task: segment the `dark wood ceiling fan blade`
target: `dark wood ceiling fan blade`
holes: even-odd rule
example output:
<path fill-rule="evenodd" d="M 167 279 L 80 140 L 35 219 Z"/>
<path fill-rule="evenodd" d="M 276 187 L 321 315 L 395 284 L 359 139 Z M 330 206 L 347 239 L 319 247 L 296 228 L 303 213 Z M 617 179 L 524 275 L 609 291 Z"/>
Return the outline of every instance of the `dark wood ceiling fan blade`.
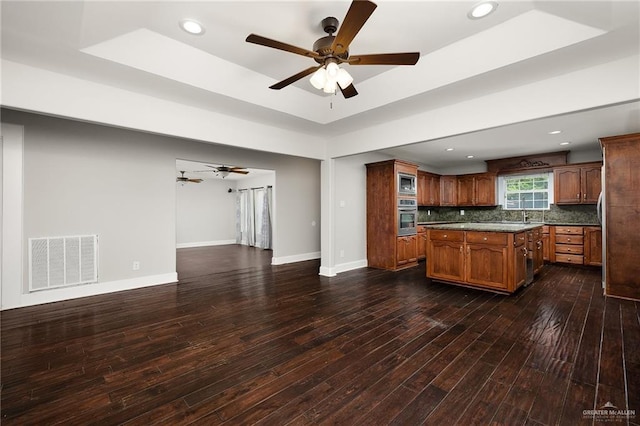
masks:
<path fill-rule="evenodd" d="M 243 174 L 245 175 L 249 173 L 248 171 L 244 170 L 232 170 L 234 169 L 228 171 L 231 173 L 236 173 Z"/>
<path fill-rule="evenodd" d="M 261 45 L 288 52 L 312 58 L 318 58 L 321 56 L 317 53 L 309 50 L 285 43 L 278 41 L 254 34 L 250 34 L 246 39 L 246 42 Z"/>
<path fill-rule="evenodd" d="M 358 93 L 353 84 L 351 84 L 344 89 L 343 89 L 338 85 L 345 99 L 347 99 L 355 96 L 359 94 Z"/>
<path fill-rule="evenodd" d="M 269 87 L 272 89 L 278 90 L 283 88 L 293 83 L 306 76 L 311 74 L 324 65 L 318 65 L 320 66 L 311 67 L 300 72 Z"/>
<path fill-rule="evenodd" d="M 331 49 L 334 53 L 334 55 L 339 55 L 347 51 L 350 44 L 376 8 L 376 4 L 367 0 L 353 0 L 344 19 L 332 44 Z"/>
<path fill-rule="evenodd" d="M 408 52 L 406 53 L 371 54 L 367 55 L 351 55 L 347 61 L 350 65 L 415 65 L 420 57 L 420 52 Z"/>
<path fill-rule="evenodd" d="M 204 179 L 199 179 L 191 178 L 186 180 L 189 182 L 197 183 L 201 183 L 203 180 Z"/>

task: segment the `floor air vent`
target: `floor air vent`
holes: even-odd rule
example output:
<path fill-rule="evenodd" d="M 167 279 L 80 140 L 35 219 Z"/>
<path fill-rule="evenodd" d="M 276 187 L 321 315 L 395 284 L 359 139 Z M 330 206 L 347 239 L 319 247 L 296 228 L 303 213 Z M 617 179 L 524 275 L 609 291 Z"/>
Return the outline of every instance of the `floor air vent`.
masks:
<path fill-rule="evenodd" d="M 97 235 L 85 235 L 81 236 L 75 236 L 40 238 L 29 238 L 29 290 L 34 291 L 97 282 L 97 264 L 98 242 Z"/>

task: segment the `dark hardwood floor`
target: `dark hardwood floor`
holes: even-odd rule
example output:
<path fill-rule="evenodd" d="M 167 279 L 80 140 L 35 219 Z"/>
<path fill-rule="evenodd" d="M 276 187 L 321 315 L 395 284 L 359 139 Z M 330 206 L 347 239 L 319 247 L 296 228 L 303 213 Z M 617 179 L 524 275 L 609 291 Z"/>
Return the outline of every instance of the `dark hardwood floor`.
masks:
<path fill-rule="evenodd" d="M 372 425 L 517 424 L 539 425 L 595 423 L 585 412 L 612 403 L 620 410 L 640 410 L 640 332 L 638 303 L 602 297 L 599 270 L 547 264 L 536 283 L 509 297 L 431 282 L 425 278 L 425 265 L 395 273 L 370 269 L 353 270 L 333 278 L 319 277 L 317 260 L 273 267 L 263 258 L 271 254 L 239 248 L 238 258 L 255 256 L 256 263 L 240 261 L 232 268 L 222 267 L 214 274 L 216 263 L 230 265 L 214 248 L 178 253 L 180 283 L 6 311 L 2 312 L 1 389 L 2 424 L 126 425 L 229 424 L 301 425 L 318 424 Z M 633 416 L 600 416 L 596 422 L 639 423 L 640 413 Z"/>

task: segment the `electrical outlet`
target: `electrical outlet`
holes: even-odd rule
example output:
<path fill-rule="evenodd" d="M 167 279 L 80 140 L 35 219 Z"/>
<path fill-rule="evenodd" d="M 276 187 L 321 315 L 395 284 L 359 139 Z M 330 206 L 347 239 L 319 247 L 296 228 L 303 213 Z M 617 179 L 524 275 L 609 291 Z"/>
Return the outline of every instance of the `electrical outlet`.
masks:
<path fill-rule="evenodd" d="M 133 270 L 136 271 L 140 269 L 140 262 L 138 261 L 134 261 L 132 267 Z"/>
<path fill-rule="evenodd" d="M 431 210 L 428 210 L 427 213 L 428 216 L 432 215 L 431 214 Z"/>
<path fill-rule="evenodd" d="M 460 211 L 460 215 L 463 216 L 465 215 L 465 212 L 462 208 Z"/>
<path fill-rule="evenodd" d="M 340 250 L 339 255 L 341 258 L 344 258 L 345 254 L 344 250 Z"/>

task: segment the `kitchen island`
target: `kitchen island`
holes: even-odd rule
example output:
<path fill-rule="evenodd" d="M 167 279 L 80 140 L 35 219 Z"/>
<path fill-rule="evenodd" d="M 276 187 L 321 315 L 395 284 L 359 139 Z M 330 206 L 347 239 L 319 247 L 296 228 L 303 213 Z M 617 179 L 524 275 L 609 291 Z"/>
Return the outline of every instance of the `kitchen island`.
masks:
<path fill-rule="evenodd" d="M 478 288 L 495 292 L 510 294 L 522 286 L 533 281 L 534 272 L 542 267 L 542 247 L 541 234 L 542 224 L 530 223 L 448 223 L 448 224 L 427 225 L 427 261 L 426 276 L 433 280 Z"/>

